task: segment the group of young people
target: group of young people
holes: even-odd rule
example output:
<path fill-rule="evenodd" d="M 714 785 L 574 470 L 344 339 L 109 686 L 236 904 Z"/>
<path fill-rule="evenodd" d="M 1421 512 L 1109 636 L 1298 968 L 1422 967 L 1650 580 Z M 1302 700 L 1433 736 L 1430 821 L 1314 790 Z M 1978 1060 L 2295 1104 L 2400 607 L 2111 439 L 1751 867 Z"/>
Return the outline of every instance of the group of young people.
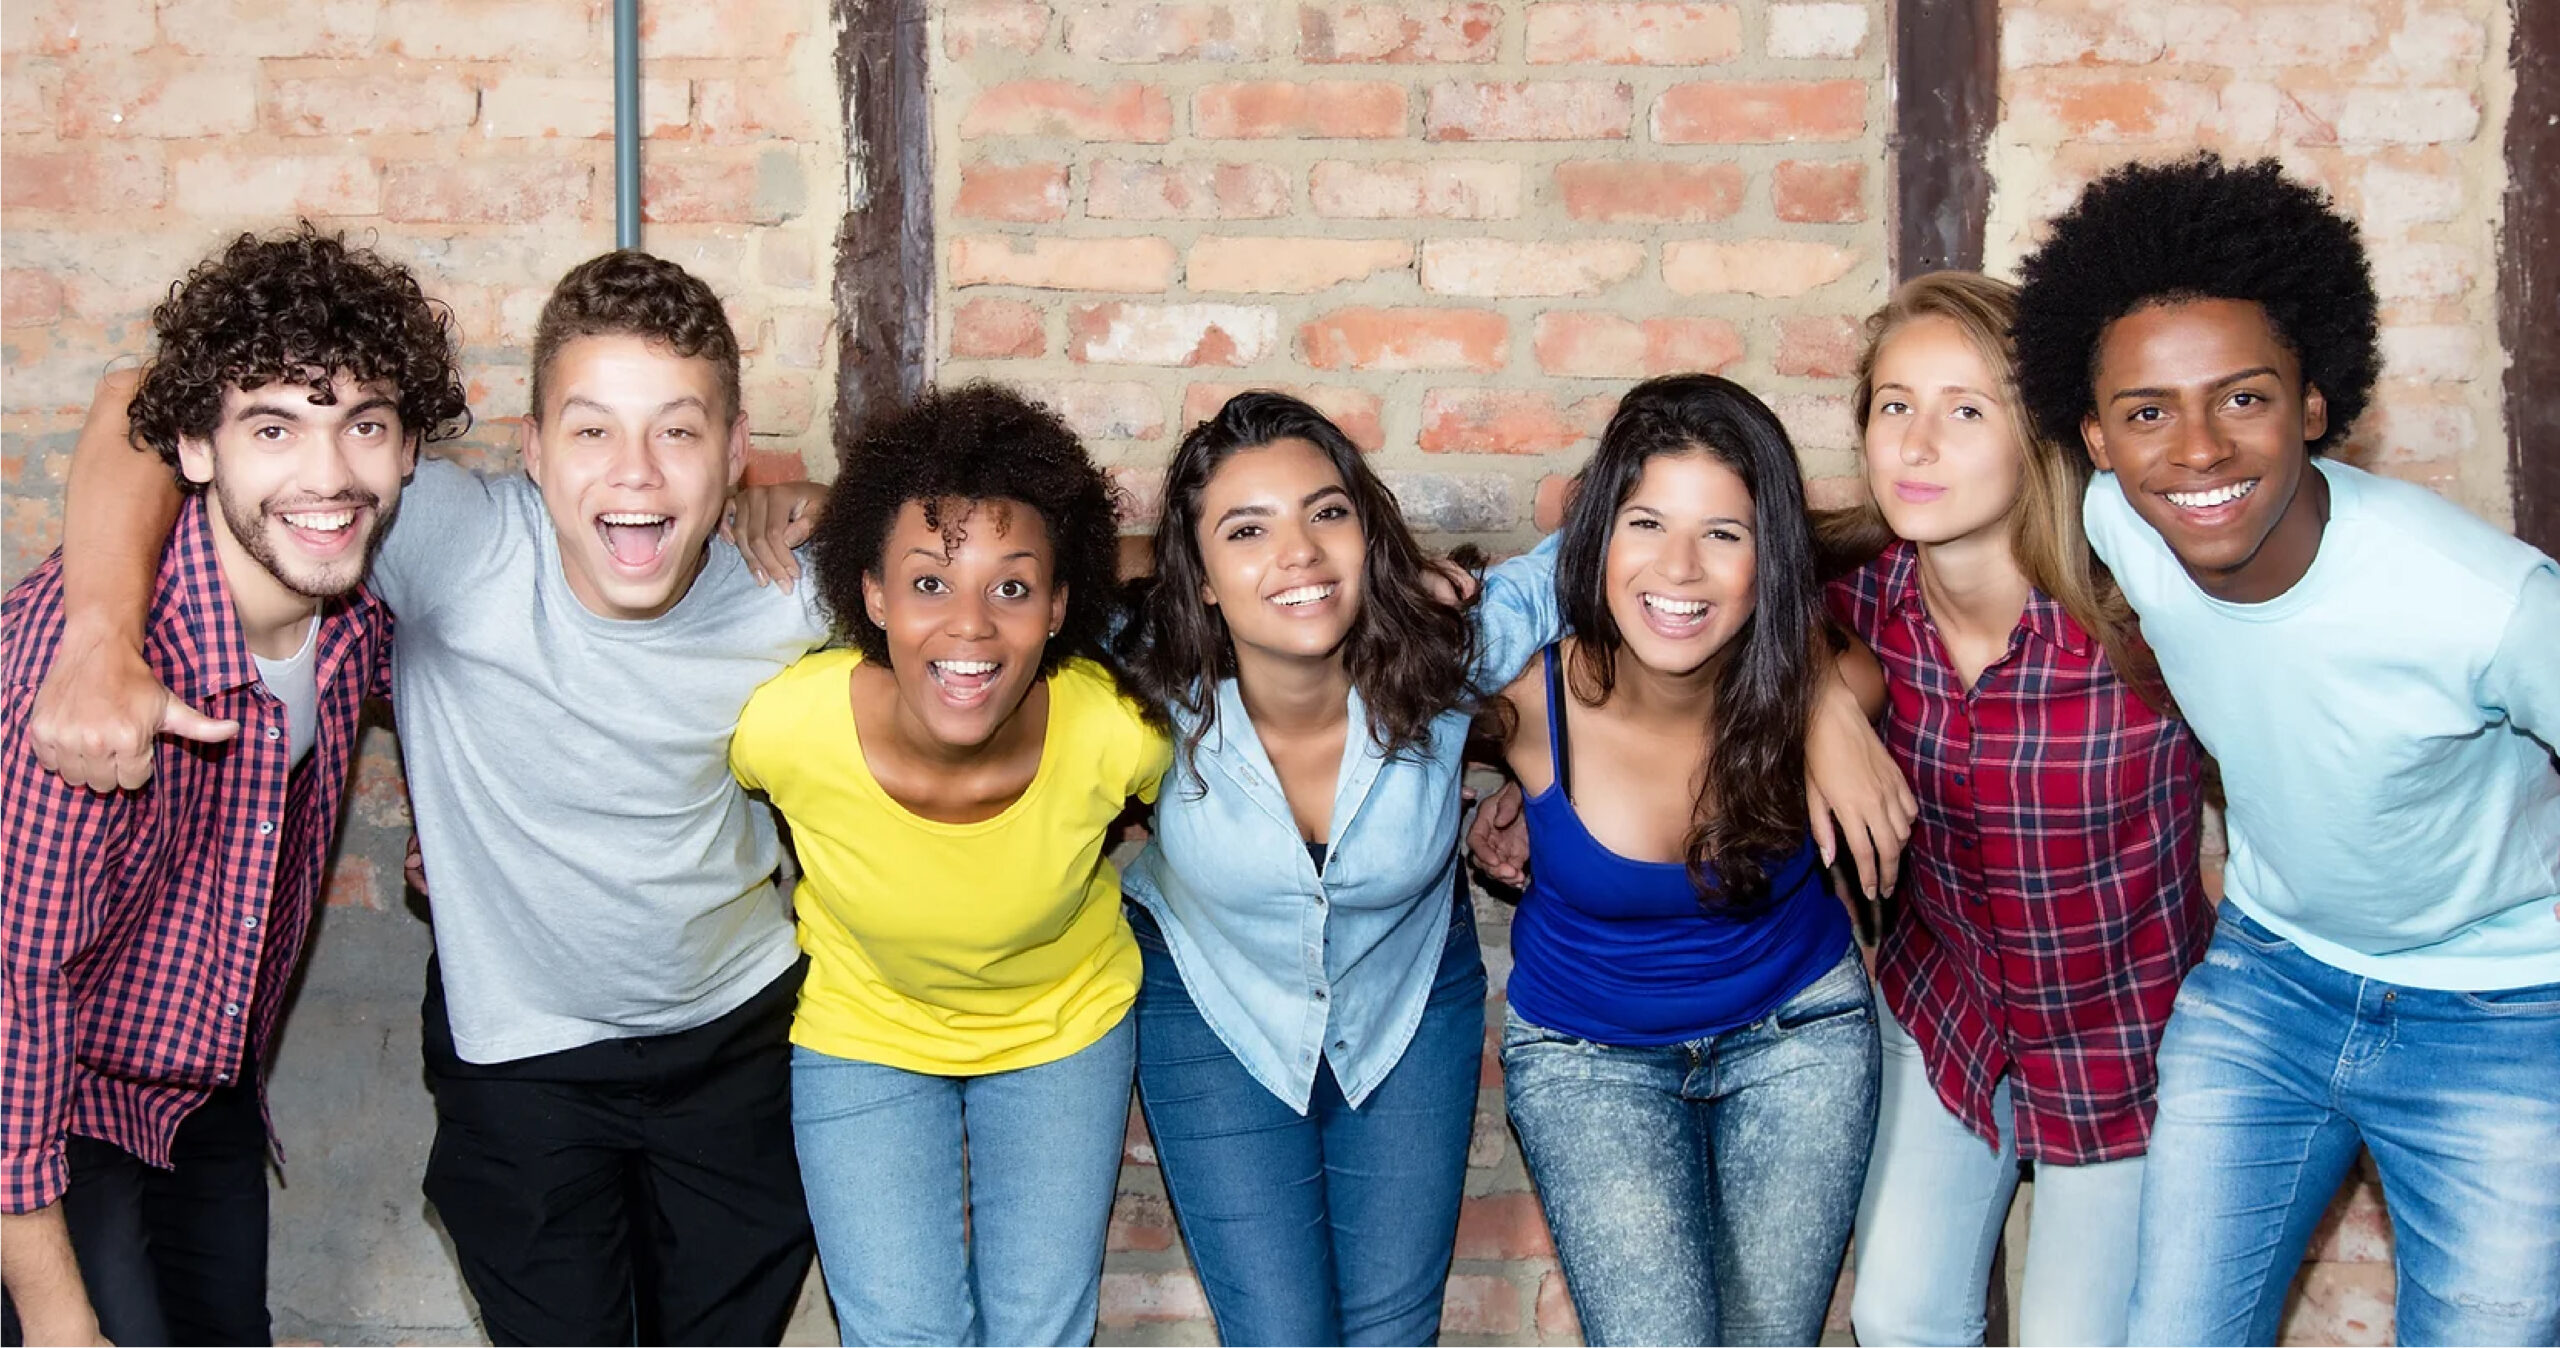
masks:
<path fill-rule="evenodd" d="M 1107 480 L 1054 413 L 998 385 L 937 390 L 840 435 L 834 485 L 738 490 L 747 444 L 735 340 L 715 295 L 672 262 L 614 252 L 572 270 L 541 314 L 520 475 L 482 477 L 417 452 L 466 425 L 449 322 L 401 268 L 314 231 L 240 241 L 175 288 L 141 377 L 109 380 L 73 463 L 63 550 L 9 593 L 0 725 L 7 994 L 0 1171 L 8 1303 L 28 1342 L 263 1342 L 266 1145 L 258 1084 L 330 849 L 361 701 L 387 693 L 398 721 L 436 943 L 423 1014 L 437 1132 L 424 1183 L 494 1342 L 773 1342 L 815 1250 L 846 1342 L 1069 1343 L 1089 1340 L 1132 1083 L 1223 1342 L 1424 1343 L 1437 1337 L 1485 1039 L 1486 980 L 1461 853 L 1461 778 L 1473 732 L 1520 783 L 1478 813 L 1477 860 L 1520 887 L 1500 1044 L 1507 1104 L 1589 1341 L 1813 1343 L 1852 1229 L 1862 1342 L 1979 1343 L 1990 1260 L 2024 1161 L 2037 1168 L 2020 1328 L 2027 1342 L 2270 1342 L 2294 1264 L 2360 1145 L 2374 1153 L 2396 1231 L 2402 1342 L 2560 1340 L 2560 567 L 2424 492 L 2329 460 L 2375 383 L 2377 304 L 2353 225 L 2274 167 L 2200 158 L 2113 171 L 2054 223 L 2018 286 L 1945 272 L 1906 283 L 1872 322 L 1856 399 L 1870 502 L 1815 517 L 1786 430 L 1747 388 L 1704 373 L 1647 380 L 1620 401 L 1554 538 L 1479 575 L 1429 557 L 1342 430 L 1295 397 L 1239 394 L 1176 448 L 1148 578 L 1124 590 Z M 1844 851 L 1887 912 L 1874 982 L 1824 871 Z M 2231 848 L 2218 915 L 2198 872 L 2205 754 L 2219 766 Z M 1123 873 L 1109 854 L 1142 812 L 1148 837 Z"/>

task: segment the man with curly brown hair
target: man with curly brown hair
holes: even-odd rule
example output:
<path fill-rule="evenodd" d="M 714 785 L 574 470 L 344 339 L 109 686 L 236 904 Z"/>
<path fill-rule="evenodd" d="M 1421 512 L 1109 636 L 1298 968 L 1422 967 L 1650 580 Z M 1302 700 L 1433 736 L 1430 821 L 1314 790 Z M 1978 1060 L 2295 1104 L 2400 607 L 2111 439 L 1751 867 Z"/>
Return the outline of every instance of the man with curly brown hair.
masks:
<path fill-rule="evenodd" d="M 0 864 L 0 965 L 9 1013 L 0 1023 L 0 1231 L 12 1342 L 266 1343 L 267 1198 L 262 1073 L 322 888 L 364 700 L 389 688 L 391 615 L 363 584 L 422 444 L 468 426 L 449 321 L 404 268 L 307 227 L 268 240 L 245 235 L 192 272 L 153 316 L 158 346 L 133 392 L 132 434 L 171 468 L 188 496 L 160 559 L 141 656 L 187 707 L 162 720 L 187 738 L 149 782 L 94 794 L 44 772 L 25 742 L 28 713 L 41 676 L 67 641 L 59 553 L 13 588 L 0 608 L 0 823 L 13 841 Z"/>

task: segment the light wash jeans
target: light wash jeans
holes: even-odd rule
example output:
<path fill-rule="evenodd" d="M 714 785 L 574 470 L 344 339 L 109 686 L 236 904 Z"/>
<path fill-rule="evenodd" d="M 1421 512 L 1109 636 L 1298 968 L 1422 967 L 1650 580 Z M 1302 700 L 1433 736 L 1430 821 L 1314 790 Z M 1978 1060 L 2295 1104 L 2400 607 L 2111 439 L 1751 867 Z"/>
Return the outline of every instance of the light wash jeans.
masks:
<path fill-rule="evenodd" d="M 1883 1068 L 1876 1135 L 1856 1227 L 1852 1320 L 1861 1345 L 1980 1345 L 1985 1335 L 1985 1294 L 1995 1250 L 2020 1179 L 2010 1085 L 2005 1078 L 1995 1090 L 1996 1150 L 1944 1107 L 1932 1083 L 1918 1045 L 1880 1003 L 1879 1012 Z M 2135 1269 L 2136 1231 L 2144 1158 L 2137 1156 L 2079 1165 L 2038 1162 L 2017 1325 L 2019 1342 L 2026 1345 L 2124 1345 L 2126 1317 Z"/>
<path fill-rule="evenodd" d="M 2560 1336 L 2560 982 L 2496 992 L 2460 993 L 2400 987 L 2327 966 L 2225 903 L 2211 947 L 2181 989 L 2160 1053 L 2159 1107 L 2142 1198 L 2139 1265 L 2129 1328 L 2134 1343 L 2271 1344 L 2287 1290 L 2316 1223 L 2330 1203 L 2361 1144 L 2373 1153 L 2395 1235 L 2397 1342 L 2552 1345 Z"/>
<path fill-rule="evenodd" d="M 1685 1043 L 1650 1048 L 1607 1046 L 1552 1033 L 1507 1012 L 1502 1051 L 1508 1109 L 1554 1237 L 1588 1344 L 1812 1344 L 1818 1341 L 1860 1194 L 1874 1124 L 1878 1062 L 1871 994 L 1855 950 L 1759 1023 Z"/>
<path fill-rule="evenodd" d="M 795 1046 L 792 1059 L 793 1125 L 822 1266 L 844 1344 L 1055 1345 L 1088 1343 L 1094 1333 L 1103 1253 L 1130 1103 L 1135 1054 L 1135 1018 L 1128 1018 L 1091 1046 L 1055 1063 L 973 1077 L 937 1076 L 833 1057 Z"/>

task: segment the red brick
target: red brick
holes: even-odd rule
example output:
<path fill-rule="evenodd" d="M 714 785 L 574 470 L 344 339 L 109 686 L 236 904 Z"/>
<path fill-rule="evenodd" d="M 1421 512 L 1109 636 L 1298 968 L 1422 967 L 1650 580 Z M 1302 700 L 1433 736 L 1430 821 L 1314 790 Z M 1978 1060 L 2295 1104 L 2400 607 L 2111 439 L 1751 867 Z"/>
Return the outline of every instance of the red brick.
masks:
<path fill-rule="evenodd" d="M 1523 1325 L 1522 1290 L 1508 1279 L 1490 1275 L 1458 1274 L 1451 1276 L 1445 1290 L 1441 1328 L 1444 1332 L 1475 1335 L 1507 1335 L 1519 1332 Z"/>
<path fill-rule="evenodd" d="M 1512 1259 L 1553 1258 L 1554 1250 L 1542 1209 L 1534 1193 L 1522 1192 L 1468 1197 L 1461 1206 L 1455 1257 L 1459 1259 Z"/>
<path fill-rule="evenodd" d="M 56 130 L 56 113 L 61 87 L 61 74 L 58 65 L 42 57 L 11 55 L 0 57 L 0 126 L 11 136 L 52 136 Z"/>
<path fill-rule="evenodd" d="M 1855 140 L 1865 135 L 1868 84 L 1860 80 L 1695 83 L 1672 86 L 1655 105 L 1652 121 L 1655 140 L 1661 144 L 1726 144 Z"/>
<path fill-rule="evenodd" d="M 1567 3 L 1551 0 L 1527 8 L 1526 55 L 1531 64 L 1640 64 L 1694 66 L 1724 62 L 1741 51 L 1741 17 L 1734 5 L 1721 4 L 1662 3 L 1657 0 L 1631 0 L 1619 3 Z"/>
<path fill-rule="evenodd" d="M 1016 236 L 962 236 L 951 241 L 949 276 L 952 286 L 1009 285 L 1043 289 L 1160 292 L 1170 287 L 1177 258 L 1172 244 L 1160 238 L 1027 238 Z"/>
<path fill-rule="evenodd" d="M 1502 141 L 1619 140 L 1630 137 L 1633 115 L 1633 93 L 1629 84 L 1601 81 L 1564 81 L 1529 83 L 1453 82 L 1438 83 L 1430 91 L 1425 120 L 1426 138 L 1433 141 L 1493 140 Z"/>
<path fill-rule="evenodd" d="M 606 138 L 615 134 L 615 83 L 609 75 L 568 77 L 506 74 L 487 85 L 480 93 L 478 127 L 482 136 L 500 138 Z M 691 121 L 691 92 L 686 80 L 643 80 L 641 95 L 643 136 L 660 137 L 683 132 Z"/>
<path fill-rule="evenodd" d="M 1535 492 L 1532 514 L 1533 526 L 1541 533 L 1550 533 L 1559 528 L 1576 490 L 1576 478 L 1565 474 L 1549 474 L 1539 480 Z M 1543 1312 L 1545 1295 L 1542 1289 L 1540 1305 Z"/>
<path fill-rule="evenodd" d="M 1110 1271 L 1103 1274 L 1100 1290 L 1100 1322 L 1106 1326 L 1178 1322 L 1206 1317 L 1209 1310 L 1197 1279 L 1188 1272 L 1132 1272 Z"/>
<path fill-rule="evenodd" d="M 2085 81 L 2045 79 L 2023 79 L 2009 98 L 2017 110 L 2011 114 L 2018 121 L 2050 120 L 2066 140 L 2102 144 L 2189 138 L 2200 122 L 2219 108 L 2212 89 L 2154 79 Z"/>
<path fill-rule="evenodd" d="M 1497 58 L 1502 14 L 1499 5 L 1468 0 L 1422 0 L 1412 3 L 1331 0 L 1300 6 L 1299 60 L 1309 63 L 1486 63 Z"/>
<path fill-rule="evenodd" d="M 2298 1290 L 2290 1302 L 2276 1338 L 2279 1344 L 2384 1345 L 2395 1341 L 2394 1306 L 2395 1279 L 2392 1265 L 2387 1263 L 2308 1263 L 2300 1270 Z"/>
<path fill-rule="evenodd" d="M 377 864 L 369 858 L 349 851 L 340 855 L 332 866 L 325 881 L 324 904 L 331 908 L 355 908 L 374 911 L 386 911 L 388 906 L 382 895 Z"/>
<path fill-rule="evenodd" d="M 1157 1157 L 1140 1108 L 1133 1099 L 1125 1126 L 1122 1152 L 1124 1163 L 1148 1167 L 1157 1166 Z"/>
<path fill-rule="evenodd" d="M 384 218 L 397 222 L 519 224 L 582 219 L 593 196 L 593 171 L 589 165 L 560 158 L 484 159 L 395 163 L 386 165 L 383 198 Z"/>
<path fill-rule="evenodd" d="M 975 160 L 963 164 L 955 211 L 960 217 L 1013 222 L 1051 222 L 1064 218 L 1068 203 L 1068 177 L 1066 164 L 1037 162 L 1014 164 Z"/>
<path fill-rule="evenodd" d="M 452 131 L 471 125 L 478 108 L 478 93 L 461 78 L 412 70 L 396 81 L 373 76 L 321 76 L 274 79 L 268 86 L 266 104 L 268 125 L 287 135 L 347 136 Z"/>
<path fill-rule="evenodd" d="M 219 56 L 249 52 L 266 59 L 293 57 L 349 57 L 363 54 L 375 40 L 380 9 L 370 4 L 283 5 L 270 0 L 162 0 L 158 15 L 162 37 L 172 46 L 189 54 Z"/>
<path fill-rule="evenodd" d="M 1260 61 L 1268 55 L 1263 6 L 1256 0 L 1103 0 L 1069 11 L 1064 33 L 1066 50 L 1079 58 L 1114 63 L 1151 63 L 1167 61 Z"/>
<path fill-rule="evenodd" d="M 1403 137 L 1407 128 L 1407 97 L 1404 85 L 1382 82 L 1281 80 L 1206 85 L 1193 95 L 1192 131 L 1195 136 L 1213 139 L 1379 139 Z"/>
<path fill-rule="evenodd" d="M 1521 165 L 1501 162 L 1446 160 L 1427 162 L 1333 161 L 1318 162 L 1310 172 L 1310 200 L 1318 216 L 1360 219 L 1399 219 L 1426 218 L 1464 220 L 1507 219 L 1519 216 L 1524 195 Z"/>
<path fill-rule="evenodd" d="M 59 55 L 137 51 L 156 42 L 154 0 L 13 0 L 0 8 L 0 46 L 12 53 L 35 52 Z"/>
<path fill-rule="evenodd" d="M 1871 19 L 1864 0 L 1827 0 L 1823 3 L 1775 4 L 1766 10 L 1767 31 L 1766 50 L 1770 56 L 1782 59 L 1817 60 L 1849 60 L 1863 53 Z"/>
<path fill-rule="evenodd" d="M 1175 1235 L 1169 1205 L 1162 1196 L 1122 1192 L 1116 1196 L 1108 1228 L 1106 1249 L 1112 1251 L 1163 1251 L 1173 1247 Z"/>
<path fill-rule="evenodd" d="M 9 268 L 0 272 L 0 326 L 14 328 L 47 326 L 59 320 L 62 312 L 62 292 L 59 282 L 46 272 L 27 268 Z"/>
<path fill-rule="evenodd" d="M 173 167 L 174 203 L 181 212 L 218 218 L 245 215 L 368 216 L 381 212 L 382 177 L 373 159 L 359 154 L 256 155 L 214 153 L 181 160 Z"/>
<path fill-rule="evenodd" d="M 1084 214 L 1089 218 L 1144 220 L 1187 219 L 1266 219 L 1288 215 L 1291 209 L 1291 184 L 1287 171 L 1273 164 L 1205 163 L 1158 164 L 1116 160 L 1097 160 L 1088 169 Z"/>
<path fill-rule="evenodd" d="M 1557 311 L 1539 315 L 1533 331 L 1533 346 L 1540 370 L 1553 375 L 1622 379 L 1688 372 L 1719 372 L 1742 357 L 1744 346 L 1739 330 L 1720 318 L 1666 317 L 1635 321 L 1612 314 Z"/>
<path fill-rule="evenodd" d="M 1865 165 L 1857 162 L 1825 162 L 1783 161 L 1773 169 L 1771 188 L 1774 213 L 1780 220 L 1795 223 L 1851 223 L 1865 219 L 1864 191 Z"/>
<path fill-rule="evenodd" d="M 1019 385 L 1026 394 L 1054 409 L 1076 434 L 1089 441 L 1155 439 L 1165 432 L 1164 402 L 1153 386 L 1133 381 L 1114 381 L 1086 377 L 1060 381 L 1034 382 Z"/>
<path fill-rule="evenodd" d="M 1152 528 L 1160 518 L 1162 510 L 1164 475 L 1161 469 L 1115 465 L 1104 470 L 1112 491 L 1117 519 L 1123 528 Z M 1122 576 L 1127 578 L 1146 574 L 1152 570 L 1152 552 L 1150 539 L 1124 537 L 1122 541 Z M 1129 561 L 1134 551 L 1143 564 L 1132 566 Z"/>
<path fill-rule="evenodd" d="M 981 92 L 962 117 L 958 134 L 965 139 L 999 136 L 1038 136 L 1090 141 L 1166 142 L 1171 137 L 1173 116 L 1171 104 L 1163 88 L 1139 84 L 1088 85 L 1062 80 L 1029 80 L 996 85 Z"/>
<path fill-rule="evenodd" d="M 1521 242 L 1493 239 L 1430 239 L 1422 244 L 1420 277 L 1423 289 L 1431 293 L 1483 297 L 1596 295 L 1635 276 L 1646 262 L 1646 245 L 1636 240 L 1608 239 L 1573 242 Z"/>
<path fill-rule="evenodd" d="M 1706 223 L 1729 218 L 1739 209 L 1747 178 L 1740 164 L 1606 161 L 1572 161 L 1556 165 L 1555 180 L 1567 214 L 1574 219 L 1604 223 Z"/>
<path fill-rule="evenodd" d="M 1196 241 L 1189 251 L 1185 277 L 1187 287 L 1195 292 L 1307 294 L 1359 281 L 1383 271 L 1408 269 L 1413 263 L 1414 245 L 1408 240 L 1208 237 Z"/>
<path fill-rule="evenodd" d="M 1015 0 L 960 0 L 943 7 L 943 51 L 949 59 L 965 61 L 983 53 L 1032 54 L 1038 50 L 1046 33 L 1051 12 L 1045 4 Z"/>
<path fill-rule="evenodd" d="M 1566 409 L 1546 394 L 1512 390 L 1482 389 L 1433 389 L 1424 396 L 1418 447 L 1429 453 L 1554 454 L 1584 446 L 1604 422 L 1611 399 L 1590 397 Z M 1458 1239 L 1461 1258 L 1512 1256 L 1481 1253 L 1487 1240 L 1508 1241 L 1499 1230 L 1488 1236 L 1487 1223 L 1503 1224 L 1514 1218 L 1509 1199 L 1470 1199 L 1462 1208 Z M 1517 1195 L 1526 1202 L 1544 1241 L 1544 1226 L 1532 1196 Z"/>
<path fill-rule="evenodd" d="M 1779 375 L 1816 378 L 1846 378 L 1853 375 L 1864 346 L 1864 330 L 1858 319 L 1841 316 L 1782 316 L 1777 319 L 1778 341 L 1773 368 Z"/>
<path fill-rule="evenodd" d="M 1265 358 L 1277 344 L 1278 321 L 1276 312 L 1266 307 L 1214 304 L 1153 305 L 1112 302 L 1072 308 L 1067 317 L 1068 355 L 1078 363 L 1244 367 Z"/>
<path fill-rule="evenodd" d="M 1349 308 L 1329 312 L 1303 325 L 1297 335 L 1301 357 L 1309 367 L 1325 370 L 1465 370 L 1488 373 L 1502 369 L 1508 357 L 1509 323 L 1502 315 L 1484 310 L 1411 308 Z"/>
<path fill-rule="evenodd" d="M 7 209 L 59 213 L 116 213 L 157 208 L 165 200 L 167 176 L 161 147 L 145 141 L 130 148 L 72 149 L 51 152 L 10 150 L 0 157 L 0 201 Z"/>
<path fill-rule="evenodd" d="M 1756 240 L 1674 240 L 1664 244 L 1662 268 L 1664 283 L 1677 294 L 1743 293 L 1774 298 L 1786 298 L 1802 294 L 1843 277 L 1858 260 L 1857 252 L 1833 245 L 1797 240 L 1760 239 Z"/>
<path fill-rule="evenodd" d="M 1535 1323 L 1541 1339 L 1550 1342 L 1580 1341 L 1581 1328 L 1568 1284 L 1561 1271 L 1548 1271 L 1541 1275 L 1535 1306 Z"/>
<path fill-rule="evenodd" d="M 767 486 L 808 480 L 807 464 L 799 453 L 787 450 L 750 449 L 743 479 L 746 486 Z"/>
<path fill-rule="evenodd" d="M 1328 418 L 1361 450 L 1374 453 L 1384 448 L 1383 401 L 1379 394 L 1369 390 L 1333 385 L 1195 382 L 1186 389 L 1181 416 L 1185 428 L 1210 418 L 1234 395 L 1253 389 L 1267 389 L 1299 397 Z"/>
<path fill-rule="evenodd" d="M 752 142 L 773 139 L 807 140 L 819 137 L 823 131 L 819 110 L 787 83 L 765 78 L 696 79 L 693 83 L 692 120 L 705 137 L 716 141 Z M 654 119 L 658 112 L 653 108 L 648 110 Z"/>
<path fill-rule="evenodd" d="M 121 61 L 77 66 L 66 77 L 59 113 L 64 136 L 107 136 L 168 139 L 240 134 L 252 130 L 256 120 L 255 71 L 249 65 L 203 62 L 184 65 Z"/>
<path fill-rule="evenodd" d="M 1520 522 L 1511 478 L 1502 474 L 1421 472 L 1386 470 L 1379 475 L 1397 499 L 1400 510 L 1418 533 L 1486 533 L 1516 529 Z"/>
<path fill-rule="evenodd" d="M 579 4 L 526 4 L 521 0 L 406 0 L 383 6 L 378 39 L 390 53 L 418 58 L 517 62 L 607 55 L 610 41 L 605 18 L 610 6 Z M 678 54 L 644 38 L 643 51 L 655 59 Z"/>
<path fill-rule="evenodd" d="M 1002 359 L 1039 358 L 1047 353 L 1043 311 L 1038 306 L 1018 300 L 981 297 L 964 302 L 953 312 L 951 354 L 955 358 Z"/>
<path fill-rule="evenodd" d="M 716 4 L 670 4 L 642 5 L 641 51 L 646 59 L 785 59 L 797 42 L 816 40 L 833 52 L 832 35 L 825 35 L 826 12 L 799 0 L 722 0 Z"/>
<path fill-rule="evenodd" d="M 644 220 L 655 223 L 733 223 L 774 224 L 796 213 L 803 204 L 796 163 L 788 150 L 778 148 L 755 151 L 755 158 L 644 156 L 641 187 Z"/>

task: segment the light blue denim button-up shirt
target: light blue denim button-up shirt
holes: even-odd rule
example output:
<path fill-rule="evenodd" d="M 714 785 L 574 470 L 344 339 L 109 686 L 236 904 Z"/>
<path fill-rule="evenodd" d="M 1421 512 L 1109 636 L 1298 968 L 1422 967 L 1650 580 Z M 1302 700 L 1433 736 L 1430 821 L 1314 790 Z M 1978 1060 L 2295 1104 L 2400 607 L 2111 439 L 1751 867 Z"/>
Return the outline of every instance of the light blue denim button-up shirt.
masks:
<path fill-rule="evenodd" d="M 1155 916 L 1195 1005 L 1243 1066 L 1279 1098 L 1305 1113 L 1319 1061 L 1328 1058 L 1346 1099 L 1356 1108 L 1395 1066 L 1420 1022 L 1446 940 L 1456 876 L 1462 755 L 1470 717 L 1458 710 L 1434 720 L 1427 744 L 1390 760 L 1367 733 L 1367 715 L 1356 690 L 1349 696 L 1349 733 L 1335 796 L 1327 861 L 1319 877 L 1233 678 L 1218 688 L 1216 718 L 1191 759 L 1178 761 L 1166 776 L 1156 807 L 1152 838 L 1123 876 L 1124 892 Z M 1561 635 L 1554 580 L 1555 537 L 1489 571 L 1474 615 L 1480 635 L 1475 683 L 1489 692 L 1508 684 L 1539 648 Z"/>

